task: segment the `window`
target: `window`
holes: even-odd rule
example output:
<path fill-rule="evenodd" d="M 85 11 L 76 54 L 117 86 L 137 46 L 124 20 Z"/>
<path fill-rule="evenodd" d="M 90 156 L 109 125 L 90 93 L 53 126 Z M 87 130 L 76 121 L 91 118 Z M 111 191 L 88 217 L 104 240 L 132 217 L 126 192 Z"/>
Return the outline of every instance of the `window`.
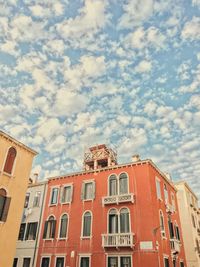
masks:
<path fill-rule="evenodd" d="M 174 212 L 176 210 L 175 199 L 175 197 L 173 193 L 171 193 L 171 199 L 172 205 L 174 209 Z"/>
<path fill-rule="evenodd" d="M 192 219 L 192 223 L 194 228 L 196 228 L 195 219 L 193 214 L 191 215 Z"/>
<path fill-rule="evenodd" d="M 109 178 L 109 194 L 110 196 L 117 195 L 118 193 L 117 183 L 117 179 L 116 175 L 111 175 Z"/>
<path fill-rule="evenodd" d="M 23 267 L 30 267 L 30 262 L 31 258 L 23 258 Z"/>
<path fill-rule="evenodd" d="M 131 256 L 108 256 L 108 267 L 131 267 Z"/>
<path fill-rule="evenodd" d="M 161 193 L 160 180 L 159 181 L 157 177 L 156 180 L 156 188 L 157 198 L 160 199 L 161 199 Z"/>
<path fill-rule="evenodd" d="M 196 250 L 199 255 L 200 253 L 200 248 L 199 243 L 197 238 L 196 241 Z"/>
<path fill-rule="evenodd" d="M 121 175 L 120 173 L 119 180 L 119 193 L 120 195 L 127 194 L 128 192 L 128 178 L 126 173 L 122 173 Z"/>
<path fill-rule="evenodd" d="M 164 267 L 169 267 L 169 259 L 168 258 L 164 258 Z"/>
<path fill-rule="evenodd" d="M 122 208 L 119 213 L 116 209 L 111 209 L 109 212 L 109 218 L 108 216 L 109 221 L 108 226 L 108 232 L 111 233 L 130 233 L 130 214 L 128 209 L 126 208 Z"/>
<path fill-rule="evenodd" d="M 4 167 L 3 171 L 9 174 L 13 173 L 12 172 L 13 167 L 17 153 L 15 148 L 14 147 L 10 147 L 8 151 L 7 156 Z"/>
<path fill-rule="evenodd" d="M 55 237 L 56 221 L 54 218 L 54 216 L 50 216 L 48 220 L 45 223 L 43 237 L 43 239 L 50 239 Z"/>
<path fill-rule="evenodd" d="M 50 258 L 48 257 L 43 257 L 41 263 L 41 267 L 49 267 L 50 262 Z"/>
<path fill-rule="evenodd" d="M 13 267 L 17 267 L 18 262 L 18 258 L 14 258 L 13 265 Z"/>
<path fill-rule="evenodd" d="M 51 199 L 50 204 L 53 205 L 57 204 L 58 196 L 58 188 L 53 188 L 51 192 Z"/>
<path fill-rule="evenodd" d="M 120 210 L 120 233 L 128 233 L 130 232 L 129 219 L 129 212 L 127 208 L 124 208 Z"/>
<path fill-rule="evenodd" d="M 37 191 L 34 197 L 33 203 L 33 207 L 39 207 L 40 203 L 41 193 L 40 191 Z"/>
<path fill-rule="evenodd" d="M 80 260 L 80 267 L 90 267 L 90 257 L 81 257 Z"/>
<path fill-rule="evenodd" d="M 168 196 L 168 192 L 166 184 L 164 184 L 164 193 L 165 203 L 167 204 L 169 201 L 168 197 L 169 198 Z"/>
<path fill-rule="evenodd" d="M 26 224 L 27 223 L 22 223 L 20 226 L 19 235 L 18 236 L 18 240 L 19 240 L 23 241 L 25 232 Z"/>
<path fill-rule="evenodd" d="M 172 264 L 173 262 L 173 267 L 176 267 L 176 259 L 173 259 Z"/>
<path fill-rule="evenodd" d="M 162 211 L 158 212 L 160 213 L 160 222 L 161 236 L 164 237 L 165 237 L 165 232 L 164 219 L 163 212 Z"/>
<path fill-rule="evenodd" d="M 180 267 L 184 267 L 184 262 L 182 260 L 180 263 Z"/>
<path fill-rule="evenodd" d="M 27 227 L 26 233 L 25 240 L 34 240 L 36 239 L 37 227 L 38 223 L 36 222 L 31 222 L 33 223 L 29 223 L 28 222 Z"/>
<path fill-rule="evenodd" d="M 69 215 L 66 214 L 62 215 L 60 222 L 60 229 L 59 238 L 66 238 L 67 234 L 68 220 L 68 216 Z"/>
<path fill-rule="evenodd" d="M 56 257 L 56 267 L 64 267 L 64 257 Z"/>
<path fill-rule="evenodd" d="M 82 186 L 82 190 L 81 199 L 86 200 L 91 200 L 95 198 L 95 182 L 93 181 L 89 182 L 83 182 Z"/>
<path fill-rule="evenodd" d="M 62 190 L 61 203 L 70 203 L 72 200 L 72 187 L 71 185 L 69 186 L 64 186 Z"/>
<path fill-rule="evenodd" d="M 180 233 L 179 228 L 176 224 L 175 227 L 175 231 L 176 239 L 180 241 Z"/>
<path fill-rule="evenodd" d="M 28 208 L 29 201 L 30 195 L 30 193 L 26 193 L 25 201 L 24 206 L 24 208 Z"/>
<path fill-rule="evenodd" d="M 173 222 L 172 224 L 171 219 L 169 216 L 168 221 L 168 225 L 169 229 L 170 239 L 173 239 L 174 237 L 174 233 Z"/>
<path fill-rule="evenodd" d="M 118 217 L 117 210 L 115 209 L 111 209 L 109 213 L 109 230 L 108 228 L 109 233 L 118 233 Z"/>
<path fill-rule="evenodd" d="M 91 212 L 87 211 L 89 212 L 85 212 L 83 218 L 83 222 L 82 233 L 82 237 L 90 237 L 91 235 L 91 221 L 92 219 Z"/>
<path fill-rule="evenodd" d="M 6 191 L 2 188 L 0 190 L 0 221 L 5 222 L 7 219 L 7 217 L 9 209 L 11 198 L 9 197 L 7 197 L 7 195 Z"/>

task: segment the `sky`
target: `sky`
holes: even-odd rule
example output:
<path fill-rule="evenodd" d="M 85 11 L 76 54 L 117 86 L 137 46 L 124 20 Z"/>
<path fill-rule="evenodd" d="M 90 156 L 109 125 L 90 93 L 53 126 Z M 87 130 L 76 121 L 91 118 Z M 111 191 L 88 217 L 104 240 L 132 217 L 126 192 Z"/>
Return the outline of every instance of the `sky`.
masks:
<path fill-rule="evenodd" d="M 118 151 L 118 163 L 131 162 L 132 154 L 139 154 L 141 159 L 152 159 L 161 170 L 170 174 L 173 181 L 185 180 L 196 194 L 200 198 L 200 0 L 120 0 L 6 0 L 0 0 L 0 129 L 37 151 L 39 155 L 34 160 L 32 173 L 38 172 L 40 179 L 52 176 L 65 174 L 82 170 L 84 152 L 91 146 L 104 143 Z"/>

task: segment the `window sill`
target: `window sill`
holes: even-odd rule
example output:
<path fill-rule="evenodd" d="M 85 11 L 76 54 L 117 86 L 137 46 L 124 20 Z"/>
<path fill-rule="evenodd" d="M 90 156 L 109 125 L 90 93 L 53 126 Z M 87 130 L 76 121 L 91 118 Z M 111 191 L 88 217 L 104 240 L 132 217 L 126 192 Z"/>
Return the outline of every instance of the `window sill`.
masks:
<path fill-rule="evenodd" d="M 49 204 L 49 207 L 53 207 L 58 205 L 58 203 L 54 203 L 56 204 Z"/>
<path fill-rule="evenodd" d="M 4 171 L 1 171 L 0 174 L 7 176 L 10 178 L 15 178 L 15 176 L 13 176 L 13 175 L 8 173 Z"/>
<path fill-rule="evenodd" d="M 62 202 L 59 204 L 63 205 L 66 205 L 67 203 L 67 205 L 71 204 L 71 200 L 70 202 Z"/>
<path fill-rule="evenodd" d="M 64 238 L 57 238 L 58 241 L 67 241 L 68 237 Z"/>
<path fill-rule="evenodd" d="M 82 199 L 83 202 L 92 201 L 95 199 Z"/>
<path fill-rule="evenodd" d="M 44 238 L 46 239 L 42 239 L 45 241 L 54 241 L 54 238 Z"/>
<path fill-rule="evenodd" d="M 82 240 L 88 240 L 92 239 L 92 236 L 88 236 L 88 237 L 83 236 L 79 238 Z"/>

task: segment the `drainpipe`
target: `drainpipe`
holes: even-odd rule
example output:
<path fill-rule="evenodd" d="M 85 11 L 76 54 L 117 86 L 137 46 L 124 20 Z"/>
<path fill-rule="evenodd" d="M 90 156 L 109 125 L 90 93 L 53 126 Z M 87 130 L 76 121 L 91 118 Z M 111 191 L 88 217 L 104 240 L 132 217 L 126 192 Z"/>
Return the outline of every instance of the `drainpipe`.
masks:
<path fill-rule="evenodd" d="M 34 267 L 35 263 L 37 248 L 38 248 L 39 236 L 41 235 L 39 235 L 41 228 L 40 230 L 41 221 L 43 213 L 44 199 L 45 201 L 46 191 L 47 183 L 45 183 L 44 188 L 43 196 L 42 200 L 42 204 L 41 207 L 39 220 L 38 225 L 38 229 L 36 237 L 36 240 L 34 250 L 32 265 L 32 267 Z"/>

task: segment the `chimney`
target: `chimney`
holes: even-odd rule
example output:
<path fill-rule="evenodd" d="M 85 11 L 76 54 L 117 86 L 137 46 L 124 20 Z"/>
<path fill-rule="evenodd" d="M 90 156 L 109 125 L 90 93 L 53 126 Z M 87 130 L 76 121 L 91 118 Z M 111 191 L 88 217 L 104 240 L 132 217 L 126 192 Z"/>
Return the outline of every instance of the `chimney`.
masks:
<path fill-rule="evenodd" d="M 37 183 L 38 179 L 38 173 L 34 173 L 33 175 L 33 179 L 34 183 Z"/>
<path fill-rule="evenodd" d="M 140 161 L 140 156 L 137 154 L 136 154 L 132 156 L 132 162 L 136 162 Z"/>

